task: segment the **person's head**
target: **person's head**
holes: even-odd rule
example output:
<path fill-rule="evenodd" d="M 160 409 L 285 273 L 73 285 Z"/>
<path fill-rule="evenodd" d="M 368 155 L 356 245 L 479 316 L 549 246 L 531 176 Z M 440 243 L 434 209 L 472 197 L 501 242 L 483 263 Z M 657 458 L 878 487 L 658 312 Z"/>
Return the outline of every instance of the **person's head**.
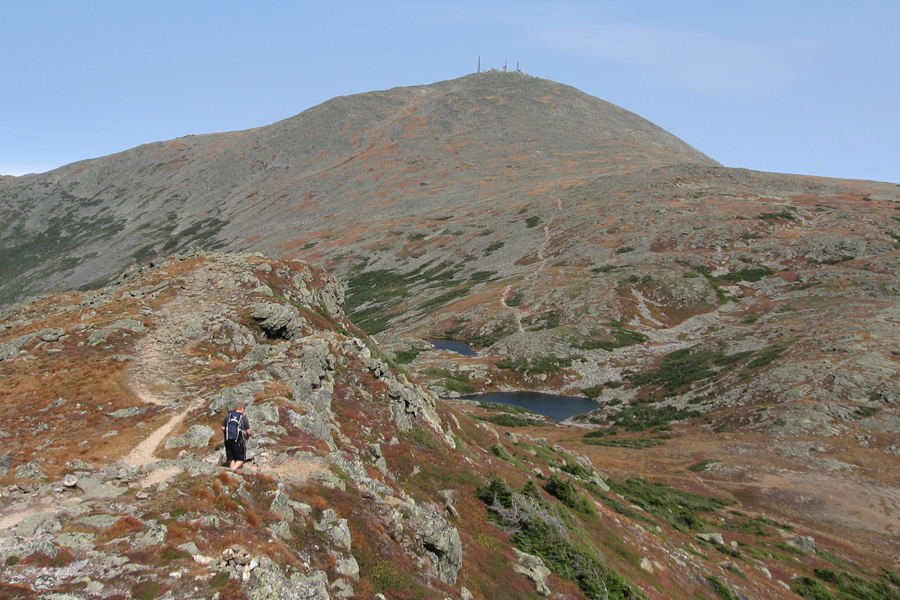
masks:
<path fill-rule="evenodd" d="M 241 401 L 236 404 L 235 411 L 238 412 L 242 412 L 246 409 L 246 405 L 245 402 Z"/>

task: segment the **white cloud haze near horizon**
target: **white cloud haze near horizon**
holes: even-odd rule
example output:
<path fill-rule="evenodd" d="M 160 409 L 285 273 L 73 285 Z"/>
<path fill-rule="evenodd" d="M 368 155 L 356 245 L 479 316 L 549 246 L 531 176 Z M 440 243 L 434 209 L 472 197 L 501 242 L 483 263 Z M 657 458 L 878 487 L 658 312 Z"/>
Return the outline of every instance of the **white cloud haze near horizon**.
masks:
<path fill-rule="evenodd" d="M 5 6 L 5 33 L 0 38 L 0 174 L 41 172 L 73 162 L 185 135 L 265 126 L 338 95 L 429 83 L 474 72 L 479 54 L 484 68 L 521 65 L 525 72 L 571 85 L 647 118 L 725 165 L 770 171 L 900 182 L 900 120 L 895 116 L 900 94 L 900 42 L 895 33 L 900 22 L 894 2 L 861 1 L 852 5 L 802 1 L 727 3 L 695 0 L 673 3 L 660 0 L 517 2 L 435 2 L 338 0 L 327 4 L 279 1 L 250 4 L 231 1 L 139 4 L 97 0 L 82 3 L 36 0 L 28 4 Z"/>

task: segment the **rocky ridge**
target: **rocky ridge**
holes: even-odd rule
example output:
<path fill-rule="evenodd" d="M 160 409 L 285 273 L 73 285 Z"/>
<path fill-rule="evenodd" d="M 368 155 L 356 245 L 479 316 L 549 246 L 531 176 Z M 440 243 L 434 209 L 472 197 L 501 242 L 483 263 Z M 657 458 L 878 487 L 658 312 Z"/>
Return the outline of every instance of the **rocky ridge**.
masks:
<path fill-rule="evenodd" d="M 827 547 L 847 561 L 857 561 L 866 553 L 822 532 L 749 517 L 753 504 L 725 513 L 734 496 L 710 498 L 710 484 L 691 501 L 709 516 L 687 526 L 655 512 L 632 488 L 638 480 L 609 478 L 596 465 L 619 469 L 614 456 L 603 458 L 572 437 L 571 428 L 545 425 L 507 433 L 475 404 L 447 405 L 387 362 L 379 347 L 352 325 L 342 311 L 342 290 L 329 275 L 304 263 L 274 261 L 259 255 L 219 255 L 192 252 L 127 274 L 120 282 L 97 291 L 50 296 L 20 307 L 1 323 L 0 343 L 11 350 L 0 364 L 4 405 L 11 418 L 4 445 L 17 451 L 3 455 L 0 502 L 0 585 L 18 597 L 114 598 L 135 597 L 266 599 L 429 596 L 459 598 L 593 597 L 592 586 L 603 585 L 619 598 L 659 597 L 657 589 L 683 590 L 687 597 L 713 597 L 716 582 L 761 598 L 778 598 L 792 581 L 787 574 L 820 564 L 815 551 Z M 248 403 L 253 461 L 239 474 L 220 469 L 218 422 L 240 399 Z M 804 557 L 796 567 L 777 553 L 752 557 L 746 547 L 766 548 L 739 526 L 746 521 L 780 533 Z M 571 564 L 538 542 L 549 535 L 554 545 L 570 544 Z M 575 564 L 590 565 L 591 575 L 568 570 Z M 715 552 L 730 552 L 728 561 L 714 558 Z"/>

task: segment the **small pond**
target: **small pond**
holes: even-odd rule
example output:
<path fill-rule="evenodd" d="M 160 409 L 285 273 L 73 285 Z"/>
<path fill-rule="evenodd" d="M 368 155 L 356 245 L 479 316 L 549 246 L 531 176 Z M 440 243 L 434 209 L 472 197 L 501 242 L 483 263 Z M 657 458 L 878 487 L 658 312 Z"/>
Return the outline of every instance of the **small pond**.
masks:
<path fill-rule="evenodd" d="M 469 345 L 463 342 L 443 339 L 428 339 L 427 341 L 433 345 L 435 349 L 451 351 L 466 356 L 477 356 L 477 352 Z"/>
<path fill-rule="evenodd" d="M 493 402 L 513 405 L 527 409 L 558 421 L 564 420 L 575 415 L 587 413 L 600 407 L 599 403 L 586 398 L 526 391 L 516 392 L 496 392 L 464 396 L 465 399 L 482 402 Z"/>

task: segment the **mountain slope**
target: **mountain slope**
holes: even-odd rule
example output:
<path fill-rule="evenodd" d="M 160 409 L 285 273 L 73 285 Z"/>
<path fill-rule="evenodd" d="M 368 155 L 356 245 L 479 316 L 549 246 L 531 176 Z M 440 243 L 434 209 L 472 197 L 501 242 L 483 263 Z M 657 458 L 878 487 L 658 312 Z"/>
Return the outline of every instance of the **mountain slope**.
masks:
<path fill-rule="evenodd" d="M 790 597 L 788 590 L 831 589 L 845 580 L 855 589 L 892 599 L 900 590 L 882 535 L 835 524 L 811 522 L 792 512 L 791 500 L 752 494 L 753 486 L 718 470 L 703 471 L 694 452 L 720 444 L 696 418 L 677 425 L 667 438 L 653 441 L 678 449 L 661 462 L 656 456 L 635 459 L 647 437 L 624 432 L 615 439 L 632 444 L 593 444 L 609 437 L 583 436 L 585 429 L 554 424 L 533 415 L 497 413 L 497 407 L 441 402 L 382 358 L 380 348 L 342 315 L 340 289 L 329 275 L 304 263 L 255 256 L 190 253 L 131 274 L 127 279 L 94 292 L 53 295 L 20 307 L 11 320 L 0 320 L 0 400 L 8 419 L 0 465 L 0 591 L 7 597 L 199 598 L 322 599 L 349 597 L 434 598 L 665 598 Z M 238 474 L 219 468 L 219 423 L 238 400 L 248 402 L 253 460 Z M 509 429 L 505 425 L 525 417 L 530 425 Z M 750 466 L 723 459 L 728 468 Z"/>
<path fill-rule="evenodd" d="M 322 238 L 364 226 L 385 229 L 398 220 L 484 208 L 486 190 L 491 201 L 518 192 L 528 192 L 570 172 L 578 176 L 684 162 L 716 164 L 666 132 L 631 113 L 563 85 L 517 73 L 484 73 L 426 86 L 402 88 L 338 98 L 270 126 L 241 132 L 194 136 L 158 143 L 1 184 L 3 270 L 4 290 L 0 301 L 8 301 L 23 291 L 72 288 L 111 276 L 130 262 L 192 242 L 243 250 L 264 250 L 279 257 Z M 495 189 L 482 190 L 486 180 L 504 179 Z"/>

